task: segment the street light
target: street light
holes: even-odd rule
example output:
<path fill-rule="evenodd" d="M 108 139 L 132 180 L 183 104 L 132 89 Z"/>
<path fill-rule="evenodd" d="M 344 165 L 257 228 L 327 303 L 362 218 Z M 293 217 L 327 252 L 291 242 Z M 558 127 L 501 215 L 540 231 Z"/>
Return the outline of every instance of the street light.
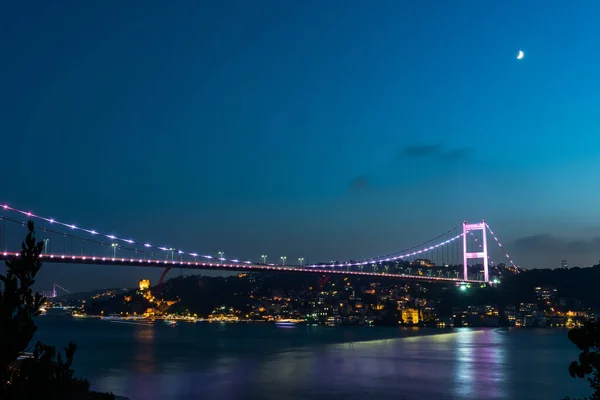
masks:
<path fill-rule="evenodd" d="M 267 255 L 261 255 L 262 263 L 264 264 L 268 263 L 266 262 L 267 256 Z"/>
<path fill-rule="evenodd" d="M 112 243 L 111 246 L 113 249 L 113 258 L 116 258 L 116 252 L 118 245 L 117 243 Z"/>
<path fill-rule="evenodd" d="M 285 266 L 285 261 L 287 257 L 286 256 L 282 256 L 280 257 L 282 261 L 282 266 Z"/>
<path fill-rule="evenodd" d="M 224 252 L 220 251 L 219 253 L 218 251 L 220 262 L 221 260 L 221 264 L 223 264 L 223 260 Z"/>
<path fill-rule="evenodd" d="M 299 263 L 300 261 L 300 266 L 303 267 L 303 264 L 304 258 L 300 257 L 302 258 L 298 258 Z"/>

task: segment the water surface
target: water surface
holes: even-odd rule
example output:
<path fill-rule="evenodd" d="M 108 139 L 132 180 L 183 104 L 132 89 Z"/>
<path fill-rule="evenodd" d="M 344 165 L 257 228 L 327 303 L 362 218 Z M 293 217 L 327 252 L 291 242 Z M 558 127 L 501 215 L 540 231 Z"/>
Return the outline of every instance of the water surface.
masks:
<path fill-rule="evenodd" d="M 568 340 L 566 330 L 488 329 L 433 330 L 419 329 L 346 327 L 309 327 L 281 328 L 274 325 L 183 323 L 173 327 L 158 323 L 151 327 L 110 323 L 106 321 L 47 315 L 37 319 L 39 329 L 36 338 L 62 348 L 71 340 L 79 345 L 74 366 L 78 376 L 88 378 L 95 389 L 127 396 L 132 400 L 235 399 L 316 399 L 512 399 L 558 399 L 567 395 L 574 397 L 588 394 L 587 382 L 570 378 L 567 372 L 569 362 L 577 357 L 577 350 Z"/>

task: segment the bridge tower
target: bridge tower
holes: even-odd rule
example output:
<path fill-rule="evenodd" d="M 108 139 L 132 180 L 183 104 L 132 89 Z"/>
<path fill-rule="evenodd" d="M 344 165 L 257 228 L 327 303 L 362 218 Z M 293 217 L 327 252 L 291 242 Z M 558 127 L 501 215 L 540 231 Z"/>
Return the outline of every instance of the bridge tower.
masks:
<path fill-rule="evenodd" d="M 483 259 L 484 269 L 484 281 L 489 283 L 488 256 L 487 246 L 486 229 L 486 224 L 484 220 L 480 223 L 469 224 L 465 221 L 463 224 L 463 248 L 464 270 L 464 279 L 468 281 L 468 259 Z M 473 231 L 482 231 L 483 238 L 482 241 L 482 251 L 470 252 L 467 247 L 467 234 Z"/>
<path fill-rule="evenodd" d="M 56 296 L 56 283 L 53 284 L 53 289 L 52 293 L 51 298 L 56 298 L 57 294 Z"/>

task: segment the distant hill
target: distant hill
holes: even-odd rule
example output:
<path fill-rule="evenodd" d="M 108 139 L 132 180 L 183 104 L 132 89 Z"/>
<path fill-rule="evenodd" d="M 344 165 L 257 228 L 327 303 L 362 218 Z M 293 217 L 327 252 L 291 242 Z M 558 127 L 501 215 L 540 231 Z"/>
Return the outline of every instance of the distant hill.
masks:
<path fill-rule="evenodd" d="M 237 276 L 221 277 L 215 277 L 196 275 L 172 278 L 159 287 L 152 287 L 152 294 L 157 298 L 167 300 L 174 300 L 178 302 L 169 308 L 169 312 L 175 313 L 187 311 L 202 316 L 206 316 L 216 308 L 225 305 L 242 311 L 249 310 L 252 298 L 277 295 L 281 297 L 288 297 L 299 292 L 317 288 L 323 279 L 321 275 L 278 273 L 263 273 L 259 274 L 243 274 L 242 279 Z M 85 307 L 86 312 L 90 314 L 98 314 L 101 310 L 106 315 L 112 313 L 133 312 L 140 313 L 153 306 L 134 290 L 130 290 L 112 298 L 106 298 L 88 301 Z M 343 281 L 343 277 L 337 276 L 328 281 L 330 284 Z M 371 282 L 375 280 L 359 277 L 354 277 L 355 281 Z M 126 301 L 129 296 L 131 300 Z"/>
<path fill-rule="evenodd" d="M 99 296 L 108 292 L 113 292 L 119 294 L 123 293 L 131 289 L 113 288 L 106 289 L 100 289 L 91 291 L 83 292 L 79 292 L 60 295 L 55 298 L 62 301 L 73 302 L 80 302 L 84 300 L 88 300 L 95 296 Z"/>
<path fill-rule="evenodd" d="M 159 287 L 152 288 L 152 294 L 158 299 L 178 301 L 168 309 L 173 313 L 188 311 L 205 317 L 216 308 L 225 305 L 245 312 L 257 298 L 268 297 L 296 297 L 302 292 L 309 293 L 313 296 L 317 295 L 319 286 L 326 283 L 329 290 L 335 290 L 331 286 L 343 287 L 345 277 L 332 275 L 330 279 L 325 279 L 320 275 L 280 273 L 256 273 L 225 277 L 213 277 L 197 275 L 172 278 Z M 506 274 L 498 286 L 481 289 L 475 284 L 466 292 L 457 291 L 455 283 L 421 283 L 411 289 L 413 297 L 419 297 L 439 301 L 443 315 L 449 314 L 453 306 L 484 305 L 517 305 L 522 302 L 538 302 L 535 291 L 536 286 L 549 286 L 557 289 L 557 298 L 575 299 L 580 306 L 600 309 L 600 292 L 595 288 L 600 280 L 600 265 L 592 267 L 549 270 L 525 270 L 516 275 Z M 85 309 L 89 314 L 96 314 L 103 310 L 105 314 L 127 312 L 142 313 L 154 306 L 135 290 L 123 292 L 120 288 L 118 294 L 109 298 L 105 297 L 87 301 Z M 384 286 L 399 282 L 388 278 L 358 277 L 347 277 L 356 289 L 378 281 Z M 101 291 L 95 291 L 92 296 L 97 296 Z M 357 296 L 367 296 L 357 291 Z"/>
<path fill-rule="evenodd" d="M 538 269 L 528 270 L 516 276 L 507 277 L 502 283 L 503 290 L 512 297 L 521 297 L 535 300 L 534 288 L 538 286 L 550 286 L 556 288 L 558 292 L 558 297 L 563 298 L 576 298 L 581 301 L 584 306 L 600 309 L 600 293 L 598 286 L 600 282 L 600 265 L 596 265 L 592 267 L 582 268 L 577 267 L 556 269 L 552 270 L 548 269 Z"/>

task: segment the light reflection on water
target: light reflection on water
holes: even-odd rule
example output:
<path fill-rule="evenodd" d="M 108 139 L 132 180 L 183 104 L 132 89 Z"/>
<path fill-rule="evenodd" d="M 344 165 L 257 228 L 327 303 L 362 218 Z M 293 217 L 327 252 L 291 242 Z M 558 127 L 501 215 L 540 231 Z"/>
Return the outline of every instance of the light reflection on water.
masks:
<path fill-rule="evenodd" d="M 40 340 L 64 346 L 65 329 L 78 345 L 75 367 L 78 375 L 89 378 L 94 388 L 127 396 L 132 400 L 229 399 L 360 399 L 374 397 L 383 399 L 557 399 L 563 396 L 581 396 L 587 394 L 586 382 L 570 380 L 566 368 L 577 352 L 566 338 L 566 331 L 536 330 L 480 330 L 434 331 L 390 329 L 302 327 L 291 329 L 278 329 L 270 325 L 235 325 L 181 324 L 176 327 L 157 326 L 118 326 L 100 321 L 75 321 L 61 318 L 40 323 Z M 422 336 L 423 332 L 435 334 Z"/>
<path fill-rule="evenodd" d="M 484 395 L 491 399 L 502 398 L 502 386 L 504 382 L 504 352 L 498 331 L 490 330 L 482 330 L 478 331 L 466 331 L 456 336 L 454 351 L 455 356 L 452 370 L 454 378 L 453 387 L 454 392 L 465 398 Z"/>
<path fill-rule="evenodd" d="M 154 365 L 153 361 L 154 357 L 154 327 L 141 326 L 134 330 L 135 337 L 134 341 L 136 349 L 135 354 L 136 358 L 136 371 L 146 374 L 152 374 L 154 371 Z"/>

